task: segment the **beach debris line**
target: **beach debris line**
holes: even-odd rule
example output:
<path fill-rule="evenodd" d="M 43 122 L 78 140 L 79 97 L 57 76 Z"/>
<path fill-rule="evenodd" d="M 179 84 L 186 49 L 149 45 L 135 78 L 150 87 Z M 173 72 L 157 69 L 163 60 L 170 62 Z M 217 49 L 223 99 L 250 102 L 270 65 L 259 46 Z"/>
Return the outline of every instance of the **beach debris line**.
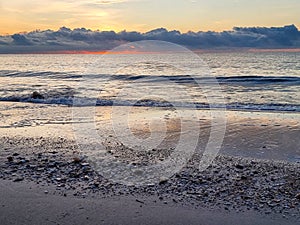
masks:
<path fill-rule="evenodd" d="M 218 156 L 210 167 L 201 173 L 196 164 L 200 161 L 194 157 L 180 172 L 169 178 L 161 178 L 160 182 L 154 185 L 138 187 L 114 183 L 104 178 L 100 174 L 96 173 L 85 157 L 81 157 L 76 150 L 76 143 L 63 139 L 46 140 L 31 138 L 21 139 L 13 141 L 3 147 L 6 151 L 0 152 L 0 178 L 17 182 L 33 181 L 43 188 L 47 187 L 47 194 L 59 194 L 63 196 L 73 196 L 84 198 L 94 195 L 110 196 L 143 194 L 148 195 L 155 195 L 162 201 L 180 204 L 190 204 L 194 206 L 219 207 L 227 210 L 244 211 L 249 209 L 259 211 L 263 213 L 276 213 L 287 217 L 299 215 L 300 211 L 300 174 L 299 165 L 295 164 L 229 157 L 230 156 Z M 121 155 L 128 161 L 136 161 L 138 157 L 131 154 Z M 0 145 L 7 143 L 11 138 L 1 139 Z M 49 187 L 54 187 L 55 192 Z M 137 197 L 138 201 L 144 201 Z"/>

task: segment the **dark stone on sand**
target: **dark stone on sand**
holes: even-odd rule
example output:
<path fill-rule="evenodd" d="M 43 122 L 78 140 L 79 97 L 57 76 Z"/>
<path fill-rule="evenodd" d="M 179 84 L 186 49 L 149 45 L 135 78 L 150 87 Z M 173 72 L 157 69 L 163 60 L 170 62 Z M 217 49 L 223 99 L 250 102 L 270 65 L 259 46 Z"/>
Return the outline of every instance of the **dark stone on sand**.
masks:
<path fill-rule="evenodd" d="M 79 163 L 83 160 L 78 157 L 74 157 L 73 159 L 73 163 Z"/>
<path fill-rule="evenodd" d="M 54 154 L 58 154 L 58 152 L 56 151 L 52 151 L 48 153 Z"/>
<path fill-rule="evenodd" d="M 34 91 L 31 96 L 31 98 L 36 99 L 44 99 L 44 96 L 39 93 L 40 92 Z"/>
<path fill-rule="evenodd" d="M 11 156 L 7 157 L 8 162 L 11 162 L 15 159 Z"/>
<path fill-rule="evenodd" d="M 138 199 L 136 199 L 136 202 L 143 204 L 144 204 L 144 202 Z"/>
<path fill-rule="evenodd" d="M 244 169 L 244 166 L 239 164 L 237 165 L 236 166 L 237 169 L 242 169 L 240 170 Z"/>
<path fill-rule="evenodd" d="M 24 180 L 24 178 L 23 177 L 19 177 L 15 179 L 14 178 L 13 182 L 19 182 Z"/>
<path fill-rule="evenodd" d="M 241 180 L 247 180 L 247 177 L 245 176 L 241 176 Z"/>

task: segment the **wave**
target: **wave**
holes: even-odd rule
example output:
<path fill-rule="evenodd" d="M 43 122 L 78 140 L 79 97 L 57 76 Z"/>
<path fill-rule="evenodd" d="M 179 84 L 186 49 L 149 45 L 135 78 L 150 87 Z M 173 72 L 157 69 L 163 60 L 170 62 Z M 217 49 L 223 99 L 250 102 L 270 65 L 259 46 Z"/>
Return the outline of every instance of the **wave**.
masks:
<path fill-rule="evenodd" d="M 255 85 L 261 84 L 262 85 L 273 85 L 271 84 L 278 85 L 300 85 L 300 77 L 294 76 L 236 76 L 219 76 L 215 77 L 211 76 L 210 77 L 206 76 L 205 77 L 185 75 L 167 76 L 158 76 L 140 75 L 136 76 L 122 75 L 116 75 L 111 77 L 114 79 L 121 80 L 132 80 L 147 79 L 154 82 L 159 82 L 163 80 L 169 80 L 178 83 L 195 83 L 204 84 L 215 83 L 216 81 L 221 85 L 228 85 L 232 84 L 247 85 L 247 86 L 252 84 Z"/>
<path fill-rule="evenodd" d="M 128 106 L 133 105 L 137 106 L 158 107 L 171 107 L 178 103 L 178 107 L 215 108 L 226 108 L 230 110 L 255 110 L 300 112 L 300 108 L 299 101 L 297 100 L 300 83 L 300 76 L 259 76 L 255 75 L 247 76 L 224 76 L 212 77 L 206 76 L 170 75 L 166 76 L 158 75 L 143 75 L 121 74 L 110 75 L 100 74 L 88 74 L 82 75 L 75 71 L 71 72 L 53 72 L 49 71 L 39 72 L 34 72 L 30 71 L 24 72 L 9 70 L 1 70 L 0 77 L 12 77 L 12 79 L 20 77 L 27 77 L 29 81 L 25 82 L 23 78 L 21 82 L 17 81 L 15 86 L 3 85 L 0 91 L 0 101 L 26 102 L 46 104 L 53 104 L 66 105 L 70 106 L 74 105 L 74 96 L 80 96 L 80 93 L 87 93 L 86 90 L 91 91 L 97 96 L 98 91 L 103 91 L 105 96 L 115 96 L 115 92 L 122 88 L 123 84 L 150 82 L 150 88 L 163 87 L 168 81 L 186 85 L 186 87 L 198 96 L 198 92 L 197 85 L 208 85 L 217 81 L 226 95 L 229 102 L 226 106 L 217 104 L 211 105 L 199 102 L 187 103 L 166 102 L 155 99 L 145 99 L 137 102 L 131 101 L 117 101 L 112 97 L 105 97 L 109 99 L 99 99 L 85 98 L 79 99 L 82 105 L 112 106 L 113 105 Z M 92 85 L 72 87 L 75 85 L 73 81 L 79 82 L 86 81 Z M 275 92 L 274 98 L 269 96 L 270 92 L 264 92 L 265 89 Z M 36 89 L 41 92 L 41 96 L 31 94 Z M 52 79 L 56 82 L 51 82 L 52 86 L 47 86 L 49 80 L 42 80 L 45 79 Z M 249 98 L 253 90 L 257 99 Z M 38 77 L 38 79 L 31 82 L 30 77 Z M 201 96 L 195 101 L 204 101 Z M 109 95 L 104 93 L 109 91 Z M 157 82 L 154 86 L 151 84 Z M 252 101 L 251 103 L 242 103 Z M 132 90 L 134 91 L 134 85 Z"/>
<path fill-rule="evenodd" d="M 233 76 L 229 77 L 217 77 L 217 79 L 219 82 L 220 83 L 244 83 L 263 84 L 279 84 L 296 85 L 300 85 L 300 77 L 290 76 Z"/>
<path fill-rule="evenodd" d="M 38 99 L 22 97 L 13 96 L 9 97 L 0 98 L 0 101 L 19 102 L 29 103 L 48 104 L 62 105 L 78 107 L 95 106 L 124 106 L 147 107 L 165 107 L 186 108 L 209 109 L 218 109 L 254 111 L 267 111 L 290 112 L 300 112 L 300 104 L 293 105 L 291 104 L 268 104 L 240 103 L 238 102 L 225 104 L 210 104 L 198 102 L 191 102 L 193 103 L 185 102 L 170 102 L 158 100 L 150 99 L 146 99 L 137 101 L 125 100 L 98 99 L 92 98 L 75 98 L 71 96 L 60 97 L 54 98 Z"/>
<path fill-rule="evenodd" d="M 214 83 L 217 81 L 221 85 L 247 85 L 245 86 L 254 85 L 290 85 L 294 86 L 296 85 L 300 85 L 300 76 L 262 76 L 258 75 L 240 76 L 207 76 L 193 75 L 195 76 L 187 75 L 142 75 L 120 74 L 116 75 L 98 74 L 78 74 L 76 71 L 72 72 L 58 72 L 48 71 L 38 72 L 28 71 L 24 72 L 9 70 L 2 70 L 0 73 L 0 77 L 37 77 L 51 79 L 57 79 L 59 80 L 64 79 L 80 81 L 81 80 L 96 79 L 115 80 L 138 81 L 159 82 L 169 80 L 176 83 L 187 83 L 185 84 L 194 83 L 205 84 Z"/>
<path fill-rule="evenodd" d="M 75 79 L 82 78 L 82 75 L 78 75 L 75 71 L 73 72 L 64 72 L 46 71 L 38 71 L 40 72 L 32 71 L 24 71 L 6 70 L 1 70 L 0 73 L 0 77 L 36 77 L 52 79 Z"/>

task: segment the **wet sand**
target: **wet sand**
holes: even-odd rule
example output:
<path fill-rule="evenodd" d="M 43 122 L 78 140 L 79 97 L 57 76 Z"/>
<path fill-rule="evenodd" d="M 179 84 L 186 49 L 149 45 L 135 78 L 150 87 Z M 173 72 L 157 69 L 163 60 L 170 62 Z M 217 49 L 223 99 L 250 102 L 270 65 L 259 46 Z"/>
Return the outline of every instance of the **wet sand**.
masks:
<path fill-rule="evenodd" d="M 231 156 L 246 157 L 271 160 L 282 160 L 296 163 L 300 163 L 300 142 L 298 138 L 300 134 L 300 113 L 258 112 L 226 111 L 226 132 L 220 152 L 222 154 Z M 59 137 L 71 140 L 76 140 L 73 127 L 72 108 L 73 107 L 37 104 L 0 102 L 0 137 L 51 137 Z M 181 132 L 180 122 L 176 121 L 176 115 L 172 109 L 162 109 L 137 107 L 131 109 L 131 115 L 128 119 L 130 130 L 136 136 L 141 139 L 149 137 L 150 133 L 149 126 L 149 120 L 156 118 L 157 121 L 163 120 L 169 122 L 168 139 L 165 143 L 167 148 L 176 145 L 176 141 Z M 96 107 L 96 114 L 95 121 L 82 121 L 82 123 L 95 123 L 100 136 L 115 136 L 114 131 L 111 127 L 111 107 Z M 196 123 L 199 128 L 199 141 L 198 150 L 207 144 L 210 130 L 210 122 L 211 116 L 209 110 L 199 110 L 198 118 L 192 118 L 191 123 Z M 87 107 L 87 112 L 94 109 Z M 159 132 L 159 130 L 155 131 L 152 127 L 152 132 Z M 118 116 L 113 120 L 118 121 Z M 122 111 L 122 107 L 119 107 L 119 111 Z"/>
<path fill-rule="evenodd" d="M 264 215 L 254 211 L 250 211 L 239 213 L 216 209 L 198 208 L 179 205 L 173 202 L 166 204 L 162 202 L 155 196 L 145 196 L 141 195 L 135 196 L 118 196 L 102 198 L 80 198 L 48 194 L 44 194 L 43 189 L 37 187 L 35 183 L 29 183 L 25 182 L 19 183 L 13 183 L 6 181 L 0 181 L 0 218 L 1 224 L 30 224 L 35 225 L 46 224 L 94 224 L 117 225 L 121 224 L 126 225 L 137 224 L 154 225 L 158 224 L 187 225 L 195 224 L 200 225 L 231 225 L 229 224 L 258 225 L 292 225 L 296 224 L 296 220 L 288 220 L 280 216 L 268 215 Z"/>
<path fill-rule="evenodd" d="M 291 224 L 296 224 L 300 214 L 299 210 L 300 198 L 299 142 L 300 126 L 298 114 L 231 112 L 226 112 L 227 124 L 225 138 L 219 155 L 210 167 L 203 172 L 198 170 L 199 155 L 195 155 L 183 169 L 170 178 L 151 186 L 137 188 L 113 183 L 101 176 L 83 155 L 77 144 L 72 128 L 72 108 L 68 107 L 11 103 L 1 103 L 0 112 L 1 123 L 0 130 L 0 161 L 1 205 L 1 213 L 3 224 L 46 224 L 81 224 L 89 218 L 89 224 L 129 224 Z M 128 162 L 141 163 L 146 161 L 155 163 L 159 159 L 168 157 L 169 151 L 177 142 L 181 132 L 180 125 L 173 110 L 144 108 L 134 108 L 130 125 L 130 131 L 140 138 L 147 138 L 150 134 L 150 126 L 147 121 L 148 118 L 155 118 L 159 121 L 163 119 L 167 121 L 167 140 L 159 147 L 161 151 L 155 151 L 148 155 L 136 154 L 123 146 L 116 145 L 110 124 L 110 107 L 97 107 L 96 123 L 99 134 L 108 136 L 107 152 Z M 193 118 L 191 124 L 198 123 L 200 128 L 200 137 L 197 147 L 198 154 L 208 140 L 210 129 L 210 111 L 201 110 L 201 118 Z M 39 197 L 35 198 L 35 192 L 40 192 Z M 83 205 L 83 209 L 75 208 L 79 205 Z M 98 209 L 106 215 L 96 213 Z M 31 187 L 33 191 L 24 191 Z M 90 123 L 93 121 L 83 121 L 83 123 Z M 37 215 L 32 217 L 25 215 Z"/>

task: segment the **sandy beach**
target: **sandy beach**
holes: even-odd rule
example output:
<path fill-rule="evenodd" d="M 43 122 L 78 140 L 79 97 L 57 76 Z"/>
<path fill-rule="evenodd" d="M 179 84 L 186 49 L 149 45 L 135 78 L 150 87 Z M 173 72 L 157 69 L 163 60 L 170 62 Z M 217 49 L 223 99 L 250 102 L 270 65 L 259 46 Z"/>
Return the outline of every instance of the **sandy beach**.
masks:
<path fill-rule="evenodd" d="M 194 207 L 181 205 L 173 202 L 164 203 L 155 196 L 151 196 L 139 195 L 133 196 L 95 197 L 80 198 L 69 196 L 61 196 L 57 194 L 45 194 L 42 188 L 31 182 L 13 183 L 6 181 L 0 181 L 1 199 L 0 205 L 1 209 L 0 219 L 2 224 L 103 224 L 108 225 L 129 224 L 144 224 L 148 225 L 161 224 L 176 224 L 180 225 L 197 224 L 197 225 L 238 224 L 253 225 L 251 224 L 264 225 L 268 224 L 281 225 L 292 225 L 298 222 L 293 219 L 288 220 L 278 215 L 267 215 L 250 210 L 240 213 L 219 209 L 210 209 L 206 207 Z M 50 191 L 51 187 L 47 187 Z"/>
<path fill-rule="evenodd" d="M 82 153 L 72 131 L 71 107 L 16 103 L 1 103 L 1 118 L 3 122 L 0 128 L 0 185 L 1 191 L 0 210 L 1 224 L 155 224 L 297 224 L 299 220 L 300 188 L 299 151 L 299 115 L 290 113 L 227 112 L 227 124 L 226 133 L 220 153 L 209 168 L 204 171 L 199 171 L 198 166 L 200 154 L 196 154 L 189 161 L 186 166 L 173 176 L 162 180 L 157 184 L 138 187 L 114 183 L 102 176 Z M 167 133 L 169 138 L 161 148 L 146 155 L 134 153 L 125 147 L 107 143 L 107 152 L 127 162 L 136 163 L 152 162 L 168 156 L 168 151 L 180 132 L 175 119 L 171 112 L 167 111 L 169 124 Z M 137 108 L 133 110 L 134 119 L 130 128 L 139 137 L 147 134 L 147 125 L 140 113 L 154 116 L 159 119 L 166 114 L 166 110 Z M 100 131 L 109 134 L 110 130 L 104 127 L 109 123 L 110 107 L 98 107 L 96 123 L 104 128 Z M 201 146 L 206 144 L 210 128 L 208 112 L 202 111 L 201 136 L 198 145 L 201 154 Z"/>
<path fill-rule="evenodd" d="M 0 225 L 216 225 L 300 225 L 300 0 L 257 1 L 225 0 L 221 1 L 183 0 L 70 0 L 28 1 L 10 0 L 0 2 Z"/>

